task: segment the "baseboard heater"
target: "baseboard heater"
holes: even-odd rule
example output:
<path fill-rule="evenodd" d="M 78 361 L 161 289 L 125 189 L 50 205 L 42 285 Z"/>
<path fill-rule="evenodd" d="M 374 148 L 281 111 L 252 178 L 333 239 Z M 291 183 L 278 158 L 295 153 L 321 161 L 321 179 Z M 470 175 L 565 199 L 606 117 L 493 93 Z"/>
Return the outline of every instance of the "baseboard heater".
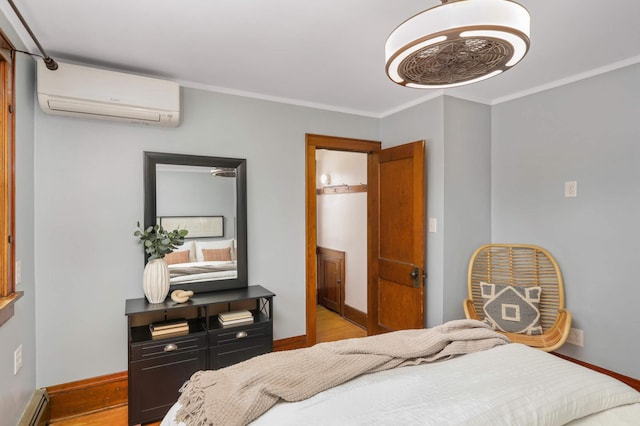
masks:
<path fill-rule="evenodd" d="M 17 426 L 43 426 L 48 424 L 50 415 L 50 410 L 49 397 L 45 388 L 35 390 Z"/>

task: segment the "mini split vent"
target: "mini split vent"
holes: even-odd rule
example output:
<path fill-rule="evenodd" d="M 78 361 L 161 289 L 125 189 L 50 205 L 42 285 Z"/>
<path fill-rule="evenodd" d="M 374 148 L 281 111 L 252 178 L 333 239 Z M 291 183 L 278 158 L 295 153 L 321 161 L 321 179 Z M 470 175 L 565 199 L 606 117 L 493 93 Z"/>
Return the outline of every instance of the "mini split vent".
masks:
<path fill-rule="evenodd" d="M 140 123 L 157 126 L 178 127 L 180 118 L 180 88 L 178 83 L 171 81 L 58 62 L 59 68 L 54 71 L 48 70 L 42 60 L 38 60 L 37 71 L 37 93 L 40 106 L 45 113 L 57 115 Z"/>

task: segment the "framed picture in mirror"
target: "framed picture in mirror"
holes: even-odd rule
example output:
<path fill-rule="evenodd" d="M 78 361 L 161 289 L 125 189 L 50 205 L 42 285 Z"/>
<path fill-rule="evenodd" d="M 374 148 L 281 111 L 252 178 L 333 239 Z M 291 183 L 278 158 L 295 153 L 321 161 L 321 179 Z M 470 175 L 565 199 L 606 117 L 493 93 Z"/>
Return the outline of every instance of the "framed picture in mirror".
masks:
<path fill-rule="evenodd" d="M 182 229 L 188 230 L 187 238 L 218 237 L 224 237 L 224 216 L 165 216 L 157 218 L 158 222 L 165 230 Z"/>

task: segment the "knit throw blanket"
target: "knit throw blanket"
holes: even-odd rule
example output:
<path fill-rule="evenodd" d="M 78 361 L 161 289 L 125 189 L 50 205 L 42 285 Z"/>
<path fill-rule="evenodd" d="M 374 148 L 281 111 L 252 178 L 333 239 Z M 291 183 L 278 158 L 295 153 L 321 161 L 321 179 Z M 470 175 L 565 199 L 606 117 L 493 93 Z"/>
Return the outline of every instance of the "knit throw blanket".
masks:
<path fill-rule="evenodd" d="M 447 359 L 455 356 L 488 349 L 510 342 L 506 337 L 491 330 L 487 324 L 474 320 L 455 320 L 430 329 L 413 329 L 372 336 L 318 344 L 313 347 L 265 354 L 222 369 L 196 372 L 182 388 L 179 400 L 181 406 L 175 418 L 189 425 L 245 425 L 261 415 L 279 401 L 300 401 L 361 375 L 399 367 Z"/>

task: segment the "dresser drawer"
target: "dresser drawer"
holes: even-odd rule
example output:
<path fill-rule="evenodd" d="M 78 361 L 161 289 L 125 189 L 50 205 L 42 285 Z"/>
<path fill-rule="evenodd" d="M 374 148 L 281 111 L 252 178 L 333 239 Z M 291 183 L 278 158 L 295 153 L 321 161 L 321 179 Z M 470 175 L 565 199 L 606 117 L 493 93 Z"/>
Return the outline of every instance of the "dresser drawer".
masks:
<path fill-rule="evenodd" d="M 130 346 L 131 354 L 130 360 L 133 361 L 174 354 L 178 354 L 203 348 L 206 348 L 206 333 L 200 333 L 171 338 L 165 338 L 138 344 L 133 344 Z"/>
<path fill-rule="evenodd" d="M 255 356 L 271 352 L 273 347 L 272 326 L 272 321 L 266 321 L 255 323 L 213 330 L 210 331 L 210 345 L 209 360 L 211 369 L 219 369 L 246 360 Z"/>
<path fill-rule="evenodd" d="M 226 367 L 262 354 L 268 353 L 272 351 L 273 344 L 271 336 L 259 337 L 247 340 L 242 340 L 227 344 L 210 347 L 210 369 L 216 369 Z"/>
<path fill-rule="evenodd" d="M 214 346 L 227 344 L 242 341 L 248 341 L 256 338 L 267 337 L 271 338 L 272 334 L 272 324 L 271 320 L 266 322 L 256 323 L 245 325 L 234 326 L 210 331 L 210 345 Z"/>
<path fill-rule="evenodd" d="M 128 400 L 130 424 L 138 424 L 147 423 L 163 417 L 180 396 L 179 390 L 195 371 L 206 369 L 207 363 L 207 353 L 205 348 L 198 350 L 184 350 L 177 352 L 170 352 L 170 355 L 151 357 L 129 363 L 129 395 Z"/>

